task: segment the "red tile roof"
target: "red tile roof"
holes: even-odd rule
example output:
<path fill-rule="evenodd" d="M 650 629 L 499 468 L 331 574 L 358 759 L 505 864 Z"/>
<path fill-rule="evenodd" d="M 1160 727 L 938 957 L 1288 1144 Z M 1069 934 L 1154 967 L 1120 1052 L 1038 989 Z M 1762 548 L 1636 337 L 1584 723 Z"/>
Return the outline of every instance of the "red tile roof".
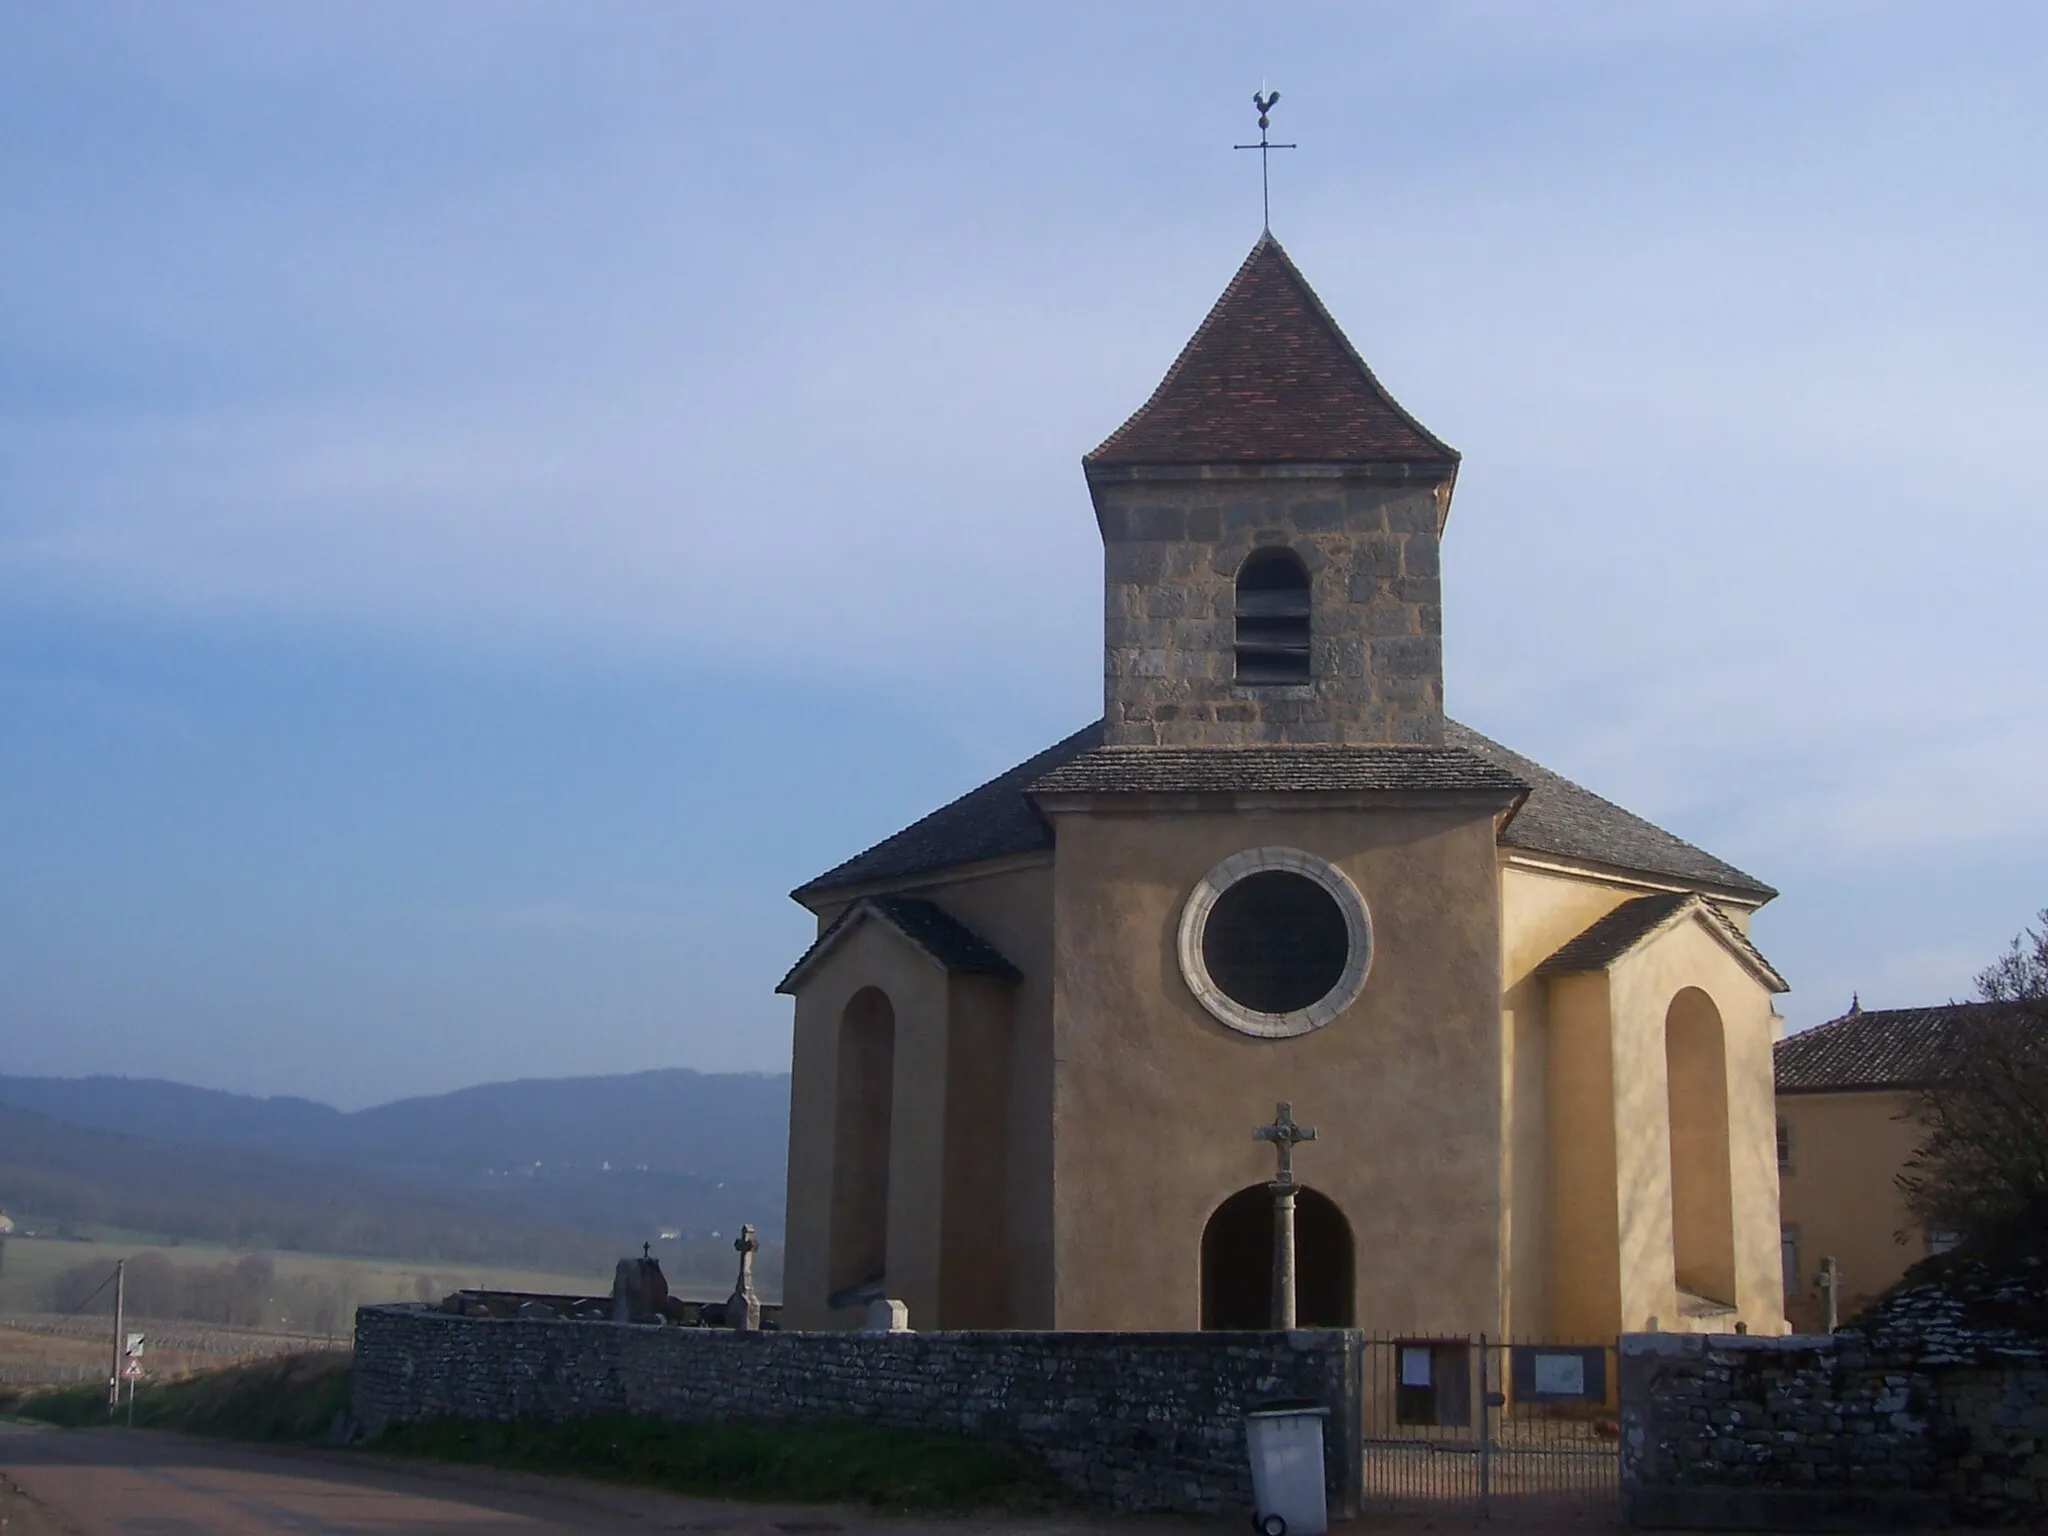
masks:
<path fill-rule="evenodd" d="M 1147 402 L 1083 461 L 1087 467 L 1245 463 L 1456 463 L 1460 455 L 1417 422 L 1380 384 L 1277 241 L 1266 233 L 1257 244 Z"/>
<path fill-rule="evenodd" d="M 1978 1020 L 2037 1021 L 2048 1027 L 2048 1005 L 2037 1003 L 1954 1003 L 1943 1006 L 1882 1010 L 1854 1009 L 1848 1014 L 1778 1041 L 1773 1049 L 1776 1084 L 1779 1093 L 1918 1088 L 1940 1079 L 1952 1058 L 1959 1026 Z"/>

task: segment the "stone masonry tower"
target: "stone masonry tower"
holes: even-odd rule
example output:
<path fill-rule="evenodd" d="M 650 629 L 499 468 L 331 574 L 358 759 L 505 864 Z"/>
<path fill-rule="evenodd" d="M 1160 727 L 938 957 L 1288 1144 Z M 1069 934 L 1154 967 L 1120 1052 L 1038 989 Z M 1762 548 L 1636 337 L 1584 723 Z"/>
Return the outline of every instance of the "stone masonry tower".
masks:
<path fill-rule="evenodd" d="M 1261 744 L 1440 745 L 1444 735 L 1438 545 L 1460 459 L 1384 390 L 1277 241 L 1264 234 L 1148 401 L 1083 461 L 1105 548 L 1105 745 L 1227 747 Z"/>

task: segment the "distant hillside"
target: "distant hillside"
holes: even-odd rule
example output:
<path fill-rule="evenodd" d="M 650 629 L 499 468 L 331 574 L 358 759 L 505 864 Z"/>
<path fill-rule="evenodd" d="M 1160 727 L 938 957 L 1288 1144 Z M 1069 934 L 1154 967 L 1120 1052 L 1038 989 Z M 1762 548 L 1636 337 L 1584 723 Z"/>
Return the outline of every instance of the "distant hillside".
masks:
<path fill-rule="evenodd" d="M 398 1181 L 485 1200 L 483 1208 L 511 1219 L 646 1237 L 664 1229 L 728 1232 L 750 1220 L 768 1237 L 781 1233 L 786 1159 L 788 1076 L 716 1074 L 670 1069 L 625 1075 L 518 1080 L 396 1102 L 349 1114 L 303 1098 L 255 1098 L 146 1078 L 0 1078 L 0 1104 L 85 1130 L 346 1168 L 402 1188 Z M 0 1201 L 36 1208 L 26 1197 L 0 1185 Z"/>
<path fill-rule="evenodd" d="M 572 1225 L 537 1221 L 464 1192 L 438 1190 L 242 1149 L 182 1145 L 85 1129 L 17 1109 L 0 1106 L 0 1200 L 11 1210 L 70 1227 L 113 1226 L 235 1246 L 413 1258 L 440 1263 L 485 1263 L 600 1273 L 624 1250 L 631 1231 L 607 1230 L 597 1221 Z"/>

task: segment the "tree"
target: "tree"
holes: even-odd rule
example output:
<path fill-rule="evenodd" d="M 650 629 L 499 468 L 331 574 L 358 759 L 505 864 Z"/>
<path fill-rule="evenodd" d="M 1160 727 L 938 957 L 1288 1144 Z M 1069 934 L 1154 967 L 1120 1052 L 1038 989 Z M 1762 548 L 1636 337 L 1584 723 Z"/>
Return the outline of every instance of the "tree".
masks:
<path fill-rule="evenodd" d="M 1980 997 L 1988 1001 L 2010 1002 L 2048 1000 L 2048 908 L 2037 915 L 2039 929 L 2027 929 L 2014 938 L 2007 953 L 1975 977 Z"/>
<path fill-rule="evenodd" d="M 1914 1216 L 1928 1229 L 1955 1233 L 1965 1248 L 1990 1259 L 2048 1254 L 2048 910 L 2042 911 L 2040 929 L 2023 931 L 2003 957 L 1976 977 L 1983 1006 L 1958 1010 L 1949 1025 L 1941 1072 L 1920 1093 L 1917 1113 L 1929 1132 L 1897 1181 Z"/>

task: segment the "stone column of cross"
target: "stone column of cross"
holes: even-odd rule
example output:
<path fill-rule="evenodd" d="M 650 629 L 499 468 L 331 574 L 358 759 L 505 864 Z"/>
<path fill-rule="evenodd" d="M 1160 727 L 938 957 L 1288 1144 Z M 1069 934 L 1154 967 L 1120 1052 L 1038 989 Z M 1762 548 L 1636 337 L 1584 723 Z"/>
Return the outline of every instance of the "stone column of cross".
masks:
<path fill-rule="evenodd" d="M 1839 1322 L 1839 1295 L 1844 1277 L 1834 1257 L 1830 1255 L 1824 1257 L 1816 1283 L 1824 1294 L 1826 1330 L 1830 1333 L 1836 1332 Z"/>
<path fill-rule="evenodd" d="M 1295 1224 L 1295 1198 L 1297 1190 L 1292 1165 L 1293 1148 L 1299 1143 L 1316 1139 L 1316 1129 L 1294 1123 L 1289 1102 L 1277 1103 L 1274 1123 L 1254 1129 L 1254 1139 L 1274 1144 L 1278 1164 L 1276 1178 L 1268 1185 L 1274 1196 L 1274 1233 L 1272 1299 L 1272 1324 L 1275 1329 L 1290 1330 L 1297 1326 Z"/>

